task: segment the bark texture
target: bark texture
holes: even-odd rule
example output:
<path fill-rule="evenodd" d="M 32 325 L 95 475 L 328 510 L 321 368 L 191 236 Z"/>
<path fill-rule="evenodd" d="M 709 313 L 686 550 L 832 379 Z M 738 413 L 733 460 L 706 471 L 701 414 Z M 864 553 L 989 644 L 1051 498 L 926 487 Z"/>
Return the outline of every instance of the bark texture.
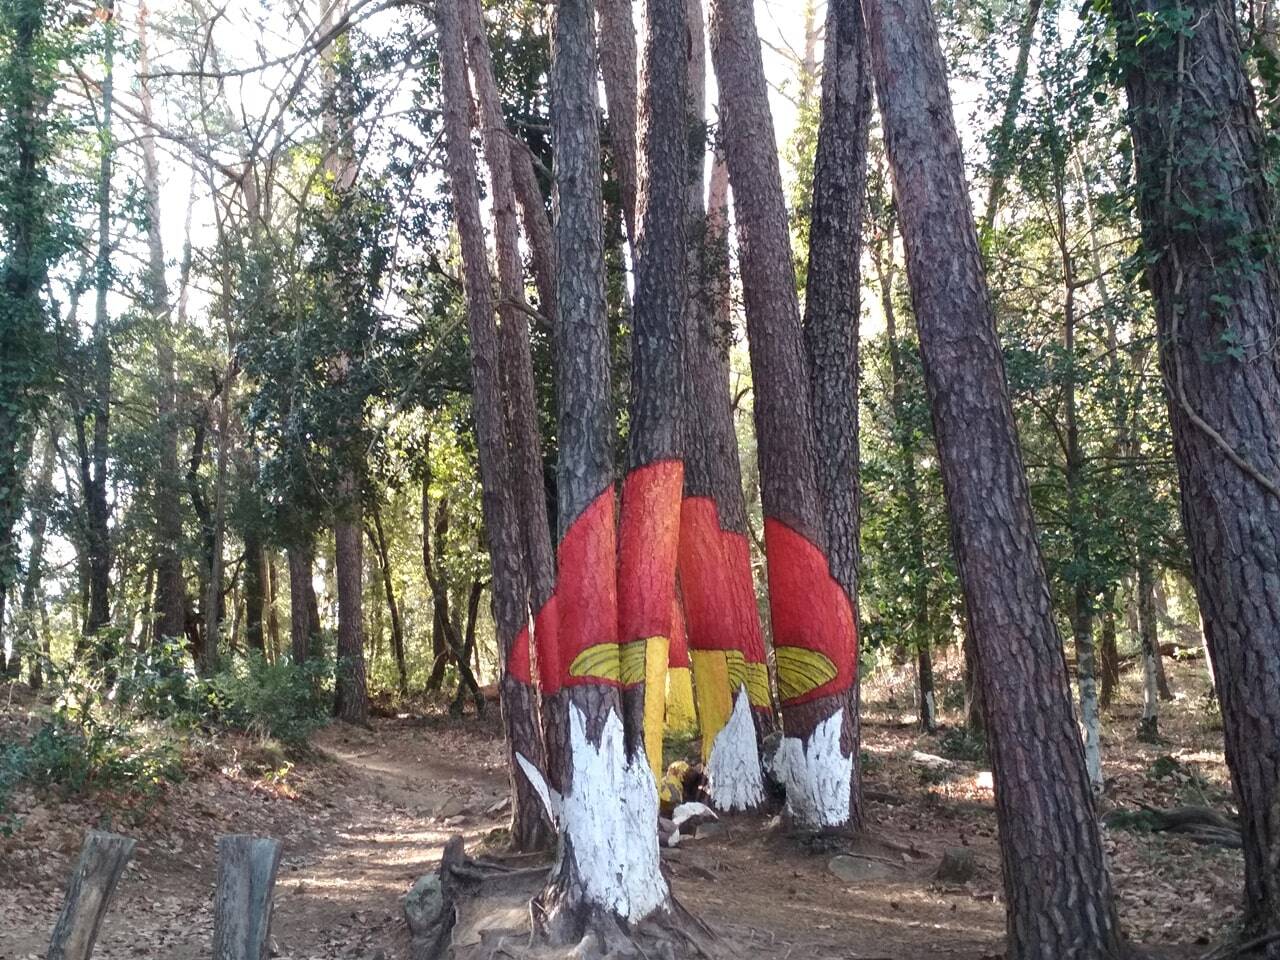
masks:
<path fill-rule="evenodd" d="M 1139 185 L 1139 202 L 1180 481 L 1182 518 L 1189 540 L 1194 580 L 1224 722 L 1227 757 L 1244 827 L 1246 932 L 1280 935 L 1280 617 L 1280 375 L 1274 353 L 1280 309 L 1280 271 L 1271 252 L 1275 219 L 1267 177 L 1270 163 L 1242 55 L 1235 8 L 1222 0 L 1198 0 L 1178 6 L 1151 0 L 1131 0 L 1116 7 L 1118 45 L 1131 64 L 1126 82 Z"/>
<path fill-rule="evenodd" d="M 482 503 L 493 573 L 493 612 L 502 667 L 500 702 L 510 751 L 513 798 L 513 843 L 522 850 L 543 846 L 547 837 L 543 812 L 528 778 L 518 771 L 517 753 L 540 767 L 545 763 L 527 667 L 528 582 L 518 509 L 508 439 L 499 342 L 479 199 L 479 190 L 469 132 L 470 97 L 465 64 L 466 37 L 462 5 L 437 4 L 436 13 L 440 49 L 446 152 L 453 207 L 462 250 L 472 365 L 473 406 L 482 492 Z M 516 255 L 507 245 L 514 239 L 514 211 L 508 206 L 499 213 L 499 269 L 504 285 L 513 283 L 514 264 L 502 260 Z M 515 648 L 519 637 L 524 635 L 523 663 Z M 492 159 L 505 159 L 505 150 L 495 149 Z M 468 650 L 458 657 L 460 665 L 466 665 Z"/>
<path fill-rule="evenodd" d="M 812 826 L 842 826 L 849 818 L 849 797 L 833 801 L 831 784 L 818 789 L 819 770 L 806 758 L 819 727 L 826 733 L 836 724 L 837 757 L 828 762 L 841 768 L 835 792 L 851 791 L 854 729 L 847 696 L 853 673 L 854 626 L 847 594 L 831 576 L 826 557 L 827 540 L 817 468 L 809 379 L 789 238 L 788 224 L 752 0 L 713 0 L 711 7 L 711 49 L 720 90 L 722 122 L 728 172 L 733 187 L 754 392 L 754 410 L 769 572 L 770 602 L 786 739 L 795 741 L 799 755 L 788 766 L 788 804 L 794 816 Z M 813 616 L 813 590 L 818 590 L 820 617 Z M 822 801 L 816 806 L 797 806 L 801 797 Z"/>
<path fill-rule="evenodd" d="M 1007 905 L 1008 956 L 1016 960 L 1115 957 L 1124 954 L 1078 731 L 1075 724 L 1060 637 L 1054 621 L 993 316 L 988 299 L 936 23 L 927 0 L 867 0 L 867 22 L 887 149 L 899 207 L 909 278 L 959 572 L 978 664 L 995 779 Z"/>
<path fill-rule="evenodd" d="M 827 13 L 821 109 L 813 181 L 804 328 L 817 450 L 817 480 L 822 503 L 829 566 L 856 616 L 859 551 L 859 499 L 858 336 L 860 304 L 861 229 L 866 197 L 867 144 L 872 104 L 871 77 L 861 0 L 830 0 Z M 848 696 L 855 768 L 849 819 L 851 828 L 860 828 L 862 817 L 857 763 L 859 736 L 859 685 L 856 675 Z M 920 679 L 923 700 L 926 679 L 932 688 L 932 670 L 926 670 L 927 648 L 922 648 Z M 850 652 L 856 666 L 858 651 L 856 633 Z"/>
<path fill-rule="evenodd" d="M 599 24 L 598 47 L 599 66 L 604 85 L 607 108 L 608 151 L 619 190 L 624 221 L 633 257 L 636 253 L 638 219 L 637 214 L 639 181 L 637 143 L 638 116 L 637 73 L 637 44 L 633 11 L 633 0 L 595 0 Z"/>
<path fill-rule="evenodd" d="M 335 570 L 337 586 L 338 624 L 336 651 L 334 712 L 339 719 L 362 726 L 368 722 L 368 699 L 364 644 L 363 603 L 363 539 L 361 518 L 362 508 L 359 479 L 355 465 L 346 465 L 340 483 L 340 500 L 334 522 L 335 554 Z"/>
<path fill-rule="evenodd" d="M 671 265 L 686 263 L 687 101 L 688 77 L 686 59 L 678 53 L 688 49 L 685 0 L 648 0 L 643 65 L 639 225 L 636 241 L 628 465 L 622 493 L 619 538 L 619 643 L 642 643 L 654 675 L 628 687 L 623 694 L 633 749 L 645 745 L 655 777 L 661 774 L 666 665 L 672 633 L 683 474 L 683 372 L 685 273 Z"/>

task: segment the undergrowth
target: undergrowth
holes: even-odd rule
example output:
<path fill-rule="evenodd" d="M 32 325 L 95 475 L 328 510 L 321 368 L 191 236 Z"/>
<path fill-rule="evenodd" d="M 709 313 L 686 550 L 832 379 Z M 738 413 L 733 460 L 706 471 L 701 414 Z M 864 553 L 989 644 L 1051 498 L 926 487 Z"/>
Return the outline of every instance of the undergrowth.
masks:
<path fill-rule="evenodd" d="M 67 797 L 94 795 L 128 808 L 146 810 L 172 784 L 184 779 L 194 744 L 217 740 L 220 733 L 236 732 L 254 740 L 253 750 L 238 750 L 236 766 L 250 776 L 279 779 L 285 776 L 315 730 L 326 721 L 331 694 L 330 669 L 322 662 L 297 666 L 287 662 L 269 663 L 259 655 L 233 658 L 211 677 L 198 677 L 182 644 L 166 642 L 116 656 L 109 665 L 84 663 L 51 677 L 55 697 L 41 712 L 32 732 L 0 743 L 0 834 L 12 833 L 19 825 L 12 809 L 14 792 L 23 785 Z"/>

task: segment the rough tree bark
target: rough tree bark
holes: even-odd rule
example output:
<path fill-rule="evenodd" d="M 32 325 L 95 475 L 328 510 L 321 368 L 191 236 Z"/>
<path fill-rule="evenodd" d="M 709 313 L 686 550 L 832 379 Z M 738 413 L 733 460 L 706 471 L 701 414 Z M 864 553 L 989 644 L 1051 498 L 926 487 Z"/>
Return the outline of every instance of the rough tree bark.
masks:
<path fill-rule="evenodd" d="M 607 138 L 608 152 L 619 189 L 623 216 L 633 261 L 637 253 L 637 203 L 639 178 L 637 156 L 637 45 L 633 13 L 633 0 L 595 0 L 599 23 L 598 46 L 599 65 L 604 87 L 607 109 Z"/>
<path fill-rule="evenodd" d="M 290 649 L 294 665 L 304 664 L 314 654 L 312 639 L 319 626 L 311 621 L 312 575 L 311 549 L 306 545 L 292 545 L 287 548 L 290 608 Z"/>
<path fill-rule="evenodd" d="M 1269 251 L 1275 219 L 1268 179 L 1269 163 L 1249 78 L 1244 68 L 1235 8 L 1224 0 L 1199 0 L 1179 5 L 1153 0 L 1125 0 L 1115 10 L 1118 45 L 1129 66 L 1126 82 L 1138 180 L 1138 198 L 1179 473 L 1183 523 L 1189 539 L 1193 575 L 1224 722 L 1227 758 L 1244 828 L 1246 934 L 1280 935 L 1280 609 L 1280 375 L 1273 353 L 1280 303 L 1280 269 Z M 1280 956 L 1280 945 L 1272 942 L 1268 956 Z"/>
<path fill-rule="evenodd" d="M 358 465 L 348 462 L 341 465 L 333 525 L 335 546 L 335 574 L 337 589 L 338 623 L 335 659 L 335 683 L 334 714 L 341 720 L 358 725 L 367 725 L 369 707 L 364 649 L 362 497 Z"/>
<path fill-rule="evenodd" d="M 540 767 L 544 765 L 543 745 L 538 727 L 535 692 L 532 683 L 528 637 L 528 583 L 515 488 L 519 481 L 512 471 L 502 380 L 502 368 L 473 153 L 470 144 L 470 94 L 466 70 L 462 5 L 437 4 L 436 19 L 439 33 L 446 156 L 456 222 L 462 251 L 472 360 L 473 407 L 482 491 L 482 502 L 493 574 L 493 610 L 501 665 L 500 702 L 511 758 L 513 798 L 513 843 L 520 849 L 533 849 L 546 843 L 546 831 L 542 809 L 531 781 L 517 770 L 516 755 Z M 506 231 L 514 229 L 514 211 L 504 213 Z M 511 238 L 508 234 L 499 255 L 515 255 L 504 246 Z M 503 269 L 503 278 L 510 282 L 510 263 Z M 463 666 L 468 658 L 465 649 L 458 659 Z"/>
<path fill-rule="evenodd" d="M 660 867 L 656 830 L 657 796 L 653 778 L 642 752 L 629 750 L 618 691 L 624 673 L 619 646 L 613 477 L 613 429 L 608 326 L 606 318 L 595 53 L 590 0 L 560 0 L 555 9 L 551 95 L 558 215 L 555 228 L 560 321 L 557 330 L 558 363 L 559 509 L 558 579 L 554 603 L 558 619 L 556 659 L 545 664 L 544 694 L 561 700 L 564 725 L 548 729 L 548 737 L 560 737 L 563 767 L 550 786 L 528 757 L 518 756 L 521 769 L 536 783 L 559 828 L 559 860 L 534 909 L 546 937 L 561 944 L 578 941 L 589 929 L 609 944 L 644 920 L 668 913 L 674 905 Z"/>
<path fill-rule="evenodd" d="M 480 110 L 482 141 L 489 174 L 499 286 L 502 301 L 498 334 L 515 500 L 521 524 L 529 607 L 534 618 L 534 641 L 538 649 L 554 644 L 554 614 L 548 605 L 555 587 L 555 565 L 544 478 L 540 428 L 528 320 L 520 305 L 526 299 L 520 252 L 513 167 L 525 166 L 532 177 L 532 168 L 527 156 L 514 157 L 502 110 L 479 0 L 465 0 L 462 6 L 470 65 Z M 524 215 L 537 221 L 531 237 L 546 223 L 539 196 L 538 209 Z M 529 657 L 527 626 L 515 640 L 521 657 Z M 530 700 L 537 721 L 537 695 Z"/>
<path fill-rule="evenodd" d="M 642 69 L 640 190 L 635 252 L 628 465 L 621 493 L 618 573 L 618 637 L 629 752 L 644 749 L 656 781 L 661 777 L 666 671 L 674 626 L 675 584 L 683 482 L 683 334 L 686 275 L 672 264 L 686 264 L 687 106 L 688 70 L 681 50 L 687 50 L 686 0 L 649 0 Z"/>
<path fill-rule="evenodd" d="M 866 195 L 867 142 L 872 106 L 871 77 L 861 0 L 830 0 L 827 13 L 821 108 L 812 192 L 804 328 L 817 450 L 817 479 L 823 507 L 828 563 L 853 612 L 852 658 L 855 672 L 848 692 L 854 768 L 848 826 L 858 830 L 862 821 L 859 763 L 859 719 L 858 642 L 856 628 L 859 534 L 858 334 L 860 303 L 861 234 Z M 929 710 L 921 712 L 926 724 L 932 724 L 932 674 L 927 646 L 920 646 L 920 686 Z"/>
<path fill-rule="evenodd" d="M 688 294 L 685 301 L 685 468 L 678 563 L 687 632 L 687 644 L 708 789 L 717 808 L 730 810 L 752 809 L 764 799 L 757 733 L 773 730 L 773 710 L 764 642 L 755 595 L 730 385 L 729 344 L 732 338 L 728 228 L 728 175 L 721 155 L 717 154 L 704 207 L 706 63 L 702 0 L 689 0 L 687 18 L 691 54 L 689 68 L 690 148 L 686 211 Z M 745 699 L 745 713 L 734 708 Z"/>
<path fill-rule="evenodd" d="M 988 299 L 937 27 L 927 0 L 867 0 L 867 22 L 886 143 L 897 199 L 929 398 L 967 614 L 977 656 L 993 766 L 1007 903 L 1007 955 L 1014 960 L 1065 958 L 1106 960 L 1125 955 L 1071 699 L 1061 641 L 1053 617 L 994 319 Z"/>
<path fill-rule="evenodd" d="M 854 724 L 848 696 L 855 674 L 854 652 L 856 629 L 848 595 L 831 573 L 817 463 L 809 380 L 782 187 L 752 0 L 713 0 L 711 7 L 711 48 L 720 90 L 727 167 L 733 188 L 754 390 L 754 405 L 772 624 L 785 735 L 774 756 L 775 771 L 786 786 L 788 815 L 798 824 L 814 828 L 843 828 L 854 813 Z"/>

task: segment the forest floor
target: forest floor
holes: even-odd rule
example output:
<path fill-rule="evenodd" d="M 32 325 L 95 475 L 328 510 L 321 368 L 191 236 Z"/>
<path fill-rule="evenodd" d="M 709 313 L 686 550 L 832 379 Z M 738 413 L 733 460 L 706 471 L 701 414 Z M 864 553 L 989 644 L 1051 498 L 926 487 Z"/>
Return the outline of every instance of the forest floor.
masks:
<path fill-rule="evenodd" d="M 404 895 L 418 876 L 434 870 L 446 839 L 461 832 L 471 850 L 503 826 L 507 780 L 497 718 L 450 720 L 437 712 L 376 719 L 370 731 L 333 724 L 316 735 L 313 754 L 287 770 L 250 740 L 221 737 L 201 764 L 147 809 L 121 810 L 104 797 L 70 800 L 19 792 L 15 799 L 21 827 L 0 843 L 0 960 L 41 958 L 85 828 L 105 826 L 138 838 L 138 848 L 104 924 L 95 958 L 192 960 L 210 955 L 216 836 L 226 833 L 270 834 L 284 842 L 273 932 L 275 957 L 297 959 L 407 960 L 409 943 L 402 910 Z M 731 954 L 773 960 L 946 957 L 967 960 L 1000 956 L 1004 908 L 989 774 L 980 762 L 955 761 L 938 771 L 912 758 L 913 751 L 957 754 L 953 741 L 921 735 L 910 721 L 911 679 L 906 674 L 868 689 L 865 728 L 868 836 L 832 867 L 837 851 L 808 849 L 767 826 L 767 818 L 732 818 L 716 836 L 684 843 L 666 859 L 676 896 L 731 945 Z M 1240 853 L 1201 845 L 1176 835 L 1105 830 L 1125 932 L 1157 957 L 1190 958 L 1204 954 L 1235 918 L 1241 881 Z M 1202 661 L 1170 667 L 1177 700 L 1163 707 L 1161 744 L 1137 743 L 1137 677 L 1132 674 L 1105 720 L 1104 747 L 1108 786 L 1104 809 L 1204 804 L 1231 809 L 1220 736 Z M 945 849 L 964 846 L 974 851 L 978 873 L 965 883 L 940 882 L 933 875 Z M 12 699 L 0 722 L 26 724 L 34 708 L 29 697 Z"/>

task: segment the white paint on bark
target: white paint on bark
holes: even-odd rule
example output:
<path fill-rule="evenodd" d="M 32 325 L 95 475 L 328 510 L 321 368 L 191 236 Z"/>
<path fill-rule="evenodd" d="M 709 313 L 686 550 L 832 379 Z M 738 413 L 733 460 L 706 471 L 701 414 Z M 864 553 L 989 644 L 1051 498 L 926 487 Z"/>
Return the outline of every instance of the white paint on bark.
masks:
<path fill-rule="evenodd" d="M 728 720 L 715 739 L 706 766 L 709 790 L 714 803 L 721 810 L 731 811 L 755 809 L 764 799 L 762 772 L 754 723 L 746 686 L 740 685 L 735 698 L 734 707 Z"/>
<path fill-rule="evenodd" d="M 786 787 L 788 816 L 798 825 L 811 828 L 837 827 L 847 823 L 850 813 L 850 801 L 853 770 L 853 757 L 844 755 L 840 744 L 845 708 L 842 707 L 816 727 L 805 744 L 800 738 L 784 736 L 776 752 L 774 762 L 776 774 Z"/>
<path fill-rule="evenodd" d="M 563 797 L 549 785 L 539 768 L 518 752 L 516 759 L 538 794 L 567 844 L 562 850 L 572 850 L 583 898 L 633 923 L 645 918 L 666 903 L 669 890 L 661 872 L 657 832 L 658 800 L 656 784 L 644 754 L 627 760 L 623 727 L 617 712 L 611 708 L 597 747 L 587 736 L 585 717 L 577 704 L 569 703 L 569 714 L 572 773 L 571 788 Z"/>
<path fill-rule="evenodd" d="M 627 759 L 623 723 L 613 708 L 605 720 L 598 747 L 588 737 L 586 719 L 577 704 L 569 703 L 569 738 L 572 769 L 571 787 L 562 800 L 562 832 L 575 859 L 585 898 L 634 923 L 645 918 L 668 902 L 668 888 L 660 869 L 660 855 L 657 837 L 658 799 L 656 784 L 644 753 Z"/>

